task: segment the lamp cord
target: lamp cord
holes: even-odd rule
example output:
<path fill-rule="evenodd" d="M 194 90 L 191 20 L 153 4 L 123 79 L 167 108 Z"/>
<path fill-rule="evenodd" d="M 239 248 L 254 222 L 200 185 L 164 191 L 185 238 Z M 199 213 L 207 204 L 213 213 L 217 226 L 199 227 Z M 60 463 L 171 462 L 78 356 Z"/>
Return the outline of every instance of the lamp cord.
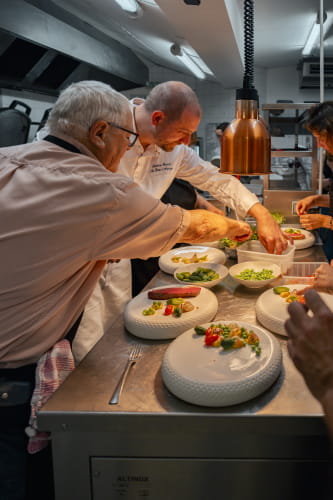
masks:
<path fill-rule="evenodd" d="M 244 0 L 244 54 L 245 70 L 243 80 L 243 88 L 246 89 L 254 88 L 254 75 L 253 77 L 254 69 L 254 0 Z"/>

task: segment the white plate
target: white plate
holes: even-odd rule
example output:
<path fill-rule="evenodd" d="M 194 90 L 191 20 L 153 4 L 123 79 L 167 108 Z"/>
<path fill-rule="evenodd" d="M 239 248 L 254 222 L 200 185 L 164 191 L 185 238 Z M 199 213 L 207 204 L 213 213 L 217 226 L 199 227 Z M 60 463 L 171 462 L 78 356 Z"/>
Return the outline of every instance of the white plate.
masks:
<path fill-rule="evenodd" d="M 304 234 L 305 238 L 301 240 L 294 240 L 294 245 L 296 250 L 303 249 L 310 247 L 315 243 L 315 238 L 314 234 L 300 227 L 298 227 L 287 225 L 281 225 L 281 230 L 290 228 L 291 229 L 295 229 L 299 230 L 302 234 Z"/>
<path fill-rule="evenodd" d="M 237 320 L 231 321 L 215 320 L 214 324 L 220 323 L 225 324 L 236 323 L 240 326 L 253 330 L 259 337 L 262 350 L 260 356 L 255 355 L 250 346 L 224 351 L 220 348 L 208 347 L 204 346 L 204 336 L 195 334 L 194 329 L 188 330 L 171 343 L 165 353 L 162 364 L 162 377 L 166 386 L 174 395 L 187 402 L 203 406 L 227 406 L 240 403 L 256 397 L 270 387 L 279 375 L 282 364 L 282 356 L 279 342 L 270 333 L 259 327 Z M 208 327 L 211 323 L 206 323 L 203 327 Z"/>
<path fill-rule="evenodd" d="M 198 257 L 202 257 L 207 255 L 207 260 L 202 262 L 197 263 L 198 265 L 208 263 L 217 263 L 224 264 L 226 260 L 226 256 L 223 251 L 215 248 L 211 248 L 207 246 L 188 246 L 184 247 L 179 247 L 171 250 L 162 255 L 159 259 L 159 266 L 161 270 L 172 275 L 178 267 L 182 267 L 188 265 L 181 261 L 181 259 L 178 263 L 172 261 L 172 257 L 188 258 L 190 259 L 196 253 Z"/>
<path fill-rule="evenodd" d="M 223 265 L 215 263 L 199 263 L 197 264 L 187 264 L 189 265 L 184 264 L 176 269 L 174 273 L 174 278 L 178 283 L 196 286 L 200 286 L 206 288 L 211 288 L 222 282 L 228 274 L 228 268 Z M 177 274 L 185 272 L 193 273 L 199 268 L 207 268 L 212 270 L 216 272 L 220 277 L 211 281 L 193 281 L 187 282 L 182 280 L 177 277 Z"/>
<path fill-rule="evenodd" d="M 188 313 L 183 313 L 181 317 L 167 316 L 163 315 L 163 310 L 159 310 L 153 315 L 145 317 L 142 313 L 143 310 L 149 308 L 152 304 L 154 300 L 149 299 L 146 291 L 141 293 L 134 298 L 125 306 L 124 317 L 125 326 L 129 332 L 138 337 L 148 339 L 171 339 L 176 337 L 189 328 L 201 323 L 212 320 L 216 315 L 218 308 L 218 302 L 215 294 L 207 289 L 200 287 L 202 292 L 196 297 L 191 297 L 185 300 L 190 301 L 196 308 Z M 174 288 L 175 286 L 165 287 L 167 286 L 153 288 L 155 289 L 161 288 Z M 182 287 L 180 284 L 176 287 Z M 165 300 L 161 301 L 165 304 Z"/>
<path fill-rule="evenodd" d="M 239 263 L 234 265 L 229 268 L 229 273 L 232 277 L 236 281 L 246 287 L 251 288 L 262 288 L 277 279 L 281 274 L 281 268 L 276 264 L 258 260 L 259 261 L 250 261 Z M 273 277 L 268 279 L 262 280 L 247 280 L 237 277 L 241 272 L 246 269 L 252 269 L 256 272 L 261 272 L 264 268 L 272 271 Z"/>
<path fill-rule="evenodd" d="M 265 327 L 271 331 L 278 334 L 287 336 L 287 333 L 284 327 L 284 323 L 289 317 L 288 311 L 287 309 L 289 304 L 282 298 L 279 295 L 275 294 L 272 288 L 260 295 L 256 302 L 255 308 L 258 321 Z M 333 312 L 333 296 L 325 293 L 320 293 L 320 295 L 327 305 Z M 295 289 L 300 290 L 307 286 L 303 284 L 293 284 L 291 285 L 286 285 L 291 290 Z"/>

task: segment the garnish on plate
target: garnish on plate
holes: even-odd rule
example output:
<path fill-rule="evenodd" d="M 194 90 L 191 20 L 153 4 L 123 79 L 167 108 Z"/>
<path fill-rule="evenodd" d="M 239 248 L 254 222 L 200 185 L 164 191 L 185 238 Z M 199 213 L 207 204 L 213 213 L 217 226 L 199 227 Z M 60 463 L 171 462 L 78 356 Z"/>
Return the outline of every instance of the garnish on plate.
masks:
<path fill-rule="evenodd" d="M 159 301 L 153 301 L 152 305 L 148 308 L 143 310 L 142 313 L 145 317 L 146 316 L 154 315 L 157 311 L 161 311 L 163 315 L 167 316 L 171 315 L 175 317 L 181 317 L 183 313 L 186 313 L 194 310 L 195 306 L 189 301 L 184 300 L 184 298 L 178 297 L 179 298 L 174 297 L 168 299 L 165 304 Z"/>
<path fill-rule="evenodd" d="M 299 294 L 296 289 L 292 290 L 291 291 L 289 287 L 282 286 L 278 286 L 278 287 L 273 288 L 273 292 L 278 295 L 288 303 L 295 302 L 305 303 L 305 298 L 303 294 Z"/>
<path fill-rule="evenodd" d="M 198 256 L 197 253 L 194 253 L 191 257 L 187 257 L 175 256 L 170 259 L 175 263 L 179 263 L 180 262 L 186 264 L 196 263 L 203 262 L 207 262 L 208 260 L 208 255 Z"/>
<path fill-rule="evenodd" d="M 207 328 L 198 325 L 194 329 L 197 335 L 203 335 L 205 346 L 210 347 L 219 347 L 225 350 L 242 348 L 249 345 L 256 355 L 260 355 L 261 353 L 260 339 L 256 333 L 238 325 L 237 323 L 233 324 L 225 324 L 221 323 L 215 324 L 213 323 Z"/>

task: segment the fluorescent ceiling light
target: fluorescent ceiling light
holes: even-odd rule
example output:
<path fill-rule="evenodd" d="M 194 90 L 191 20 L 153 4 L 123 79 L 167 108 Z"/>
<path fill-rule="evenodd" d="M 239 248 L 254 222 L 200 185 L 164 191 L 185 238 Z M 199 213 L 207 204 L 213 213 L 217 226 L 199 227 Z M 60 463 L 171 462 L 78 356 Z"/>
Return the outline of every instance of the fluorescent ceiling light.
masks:
<path fill-rule="evenodd" d="M 126 12 L 133 15 L 137 14 L 140 9 L 140 7 L 137 1 L 135 0 L 115 0 L 118 5 Z"/>
<path fill-rule="evenodd" d="M 182 55 L 177 56 L 180 61 L 198 78 L 201 79 L 205 79 L 205 74 L 193 60 L 186 52 L 182 51 Z"/>
<path fill-rule="evenodd" d="M 197 78 L 201 79 L 205 79 L 206 75 L 190 56 L 177 44 L 175 42 L 170 48 L 171 53 L 177 57 Z"/>
<path fill-rule="evenodd" d="M 318 43 L 320 32 L 320 23 L 319 25 L 316 21 L 313 25 L 302 51 L 302 56 L 306 56 L 310 55 L 313 49 Z"/>
<path fill-rule="evenodd" d="M 320 24 L 319 13 L 312 27 L 302 51 L 302 55 L 305 56 L 309 56 L 312 52 L 315 47 L 319 44 L 320 30 Z M 328 23 L 324 24 L 327 18 L 327 14 L 328 13 L 324 12 L 323 19 L 323 36 L 327 30 L 329 26 L 327 25 L 331 23 Z"/>

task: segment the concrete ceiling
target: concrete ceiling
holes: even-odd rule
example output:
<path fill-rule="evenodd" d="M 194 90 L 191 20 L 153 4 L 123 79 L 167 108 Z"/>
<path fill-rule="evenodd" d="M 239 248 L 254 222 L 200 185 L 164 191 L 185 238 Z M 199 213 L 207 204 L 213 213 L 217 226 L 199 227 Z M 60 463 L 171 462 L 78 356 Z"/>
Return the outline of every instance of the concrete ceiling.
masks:
<path fill-rule="evenodd" d="M 135 19 L 130 18 L 117 4 L 114 0 L 49 0 L 48 4 L 53 3 L 130 48 L 137 54 L 149 62 L 183 71 L 183 67 L 170 52 L 170 45 L 174 42 L 180 43 L 193 55 L 198 54 L 212 71 L 215 79 L 227 88 L 239 85 L 243 70 L 243 0 L 202 0 L 199 6 L 185 4 L 183 0 L 139 0 L 143 14 Z M 255 0 L 254 22 L 255 30 L 255 53 L 254 57 L 255 65 L 266 68 L 278 67 L 287 65 L 296 66 L 301 57 L 301 51 L 320 6 L 319 0 Z M 333 26 L 325 36 L 325 56 L 333 57 Z M 324 0 L 324 8 L 328 14 L 327 23 L 333 21 L 333 0 Z"/>
<path fill-rule="evenodd" d="M 44 12 L 43 28 L 48 37 L 60 39 L 59 33 L 51 33 L 51 20 L 56 19 L 59 26 L 72 28 L 70 44 L 63 36 L 62 45 L 70 50 L 74 32 L 83 33 L 86 38 L 87 46 L 77 39 L 76 50 L 86 51 L 90 58 L 94 57 L 91 47 L 96 41 L 103 44 L 103 51 L 97 50 L 95 58 L 112 56 L 119 68 L 129 66 L 135 73 L 135 56 L 147 65 L 158 65 L 186 73 L 188 72 L 175 56 L 171 54 L 170 48 L 173 43 L 178 43 L 194 57 L 200 56 L 212 73 L 207 78 L 220 83 L 226 88 L 238 87 L 242 81 L 243 71 L 243 0 L 202 0 L 199 6 L 185 4 L 184 0 L 138 0 L 143 14 L 134 19 L 125 13 L 114 0 L 2 0 L 14 14 L 17 8 L 25 5 Z M 254 65 L 265 69 L 290 65 L 296 67 L 301 57 L 301 52 L 320 5 L 320 0 L 254 0 Z M 332 23 L 325 37 L 325 57 L 333 57 L 333 0 L 324 0 L 324 8 L 328 14 L 326 24 Z M 25 19 L 20 19 L 22 29 L 32 25 Z M 20 21 L 12 14 L 9 20 L 14 24 Z M 144 81 L 143 73 L 136 81 Z M 112 52 L 106 54 L 107 46 Z M 318 47 L 313 55 L 318 56 Z M 88 39 L 92 40 L 92 44 L 88 44 Z M 43 44 L 39 39 L 35 42 Z"/>

